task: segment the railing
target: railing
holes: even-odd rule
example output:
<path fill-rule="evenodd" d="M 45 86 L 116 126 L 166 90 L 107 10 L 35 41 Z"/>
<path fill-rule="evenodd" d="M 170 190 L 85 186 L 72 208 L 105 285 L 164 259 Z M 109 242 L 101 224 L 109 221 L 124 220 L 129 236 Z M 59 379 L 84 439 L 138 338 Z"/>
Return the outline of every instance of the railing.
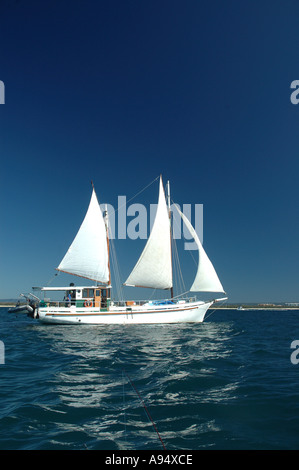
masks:
<path fill-rule="evenodd" d="M 40 307 L 54 307 L 69 308 L 73 306 L 78 307 L 97 307 L 106 308 L 107 306 L 107 302 L 103 301 L 101 302 L 97 300 L 91 299 L 84 299 L 70 300 L 72 301 L 66 300 L 56 300 L 44 299 L 46 300 L 41 300 L 39 304 Z"/>
<path fill-rule="evenodd" d="M 39 306 L 42 307 L 52 307 L 69 308 L 73 306 L 78 307 L 100 307 L 102 310 L 110 306 L 121 307 L 130 307 L 147 305 L 149 306 L 170 305 L 174 305 L 187 303 L 194 302 L 197 300 L 196 296 L 193 297 L 189 297 L 177 299 L 145 300 L 138 300 L 134 301 L 126 300 L 118 301 L 107 299 L 109 300 L 100 302 L 100 301 L 92 299 L 78 299 L 69 301 L 67 300 L 55 300 L 45 299 L 40 301 Z"/>
<path fill-rule="evenodd" d="M 125 307 L 140 306 L 145 305 L 152 306 L 182 304 L 196 301 L 197 300 L 196 296 L 192 297 L 189 297 L 177 299 L 171 299 L 152 300 L 147 300 L 125 301 L 111 301 L 110 305 L 121 307 Z"/>

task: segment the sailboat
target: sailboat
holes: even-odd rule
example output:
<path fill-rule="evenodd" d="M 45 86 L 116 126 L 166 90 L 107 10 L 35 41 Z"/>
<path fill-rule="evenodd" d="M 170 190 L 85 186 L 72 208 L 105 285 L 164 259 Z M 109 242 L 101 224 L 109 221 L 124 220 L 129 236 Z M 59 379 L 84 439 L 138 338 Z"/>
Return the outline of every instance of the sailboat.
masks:
<path fill-rule="evenodd" d="M 167 182 L 167 202 L 161 176 L 160 175 L 158 205 L 152 229 L 146 244 L 137 262 L 124 284 L 125 286 L 144 287 L 155 289 L 170 290 L 170 299 L 158 301 L 117 301 L 111 297 L 110 253 L 108 228 L 109 224 L 107 211 L 102 212 L 93 186 L 89 206 L 84 219 L 71 245 L 57 268 L 58 271 L 89 279 L 94 285 L 76 285 L 72 283 L 66 287 L 39 287 L 45 298 L 40 300 L 31 316 L 42 322 L 65 324 L 154 324 L 190 322 L 202 322 L 209 307 L 215 302 L 226 299 L 227 297 L 218 298 L 208 301 L 198 300 L 194 297 L 174 297 L 173 290 L 170 195 L 169 182 Z M 198 247 L 198 268 L 190 292 L 207 292 L 220 294 L 225 292 L 216 272 L 188 218 L 176 207 L 179 214 Z M 52 300 L 44 295 L 55 292 L 64 292 L 64 300 Z"/>

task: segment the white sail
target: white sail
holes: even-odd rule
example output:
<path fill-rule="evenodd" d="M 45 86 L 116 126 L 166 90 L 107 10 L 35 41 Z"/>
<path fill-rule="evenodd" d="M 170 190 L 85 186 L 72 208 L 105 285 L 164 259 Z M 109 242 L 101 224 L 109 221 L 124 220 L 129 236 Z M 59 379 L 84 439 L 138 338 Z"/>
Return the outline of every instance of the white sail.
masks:
<path fill-rule="evenodd" d="M 127 280 L 126 279 L 125 285 L 155 288 L 160 289 L 170 289 L 172 286 L 172 274 L 171 251 L 170 224 L 169 216 L 165 198 L 164 190 L 162 182 L 162 178 L 160 178 L 159 199 L 156 215 L 152 230 L 146 245 L 139 259 Z"/>
<path fill-rule="evenodd" d="M 108 246 L 107 241 L 106 229 L 102 213 L 94 189 L 93 190 L 90 202 L 86 215 L 76 236 L 64 257 L 58 267 L 57 270 L 93 280 L 105 283 L 109 282 Z"/>
<path fill-rule="evenodd" d="M 198 248 L 199 254 L 198 269 L 193 283 L 189 291 L 216 292 L 225 292 L 216 272 L 201 243 L 198 237 L 196 232 L 191 224 L 189 220 L 179 209 L 177 205 L 175 205 L 182 219 L 194 240 Z"/>

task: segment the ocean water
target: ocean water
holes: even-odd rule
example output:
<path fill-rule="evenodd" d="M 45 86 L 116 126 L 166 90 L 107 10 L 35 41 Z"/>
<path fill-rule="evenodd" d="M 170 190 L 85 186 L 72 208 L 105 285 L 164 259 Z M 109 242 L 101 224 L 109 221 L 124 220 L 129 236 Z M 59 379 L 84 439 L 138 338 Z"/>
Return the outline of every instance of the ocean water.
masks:
<path fill-rule="evenodd" d="M 0 308 L 0 339 L 5 345 L 5 363 L 0 365 L 0 450 L 24 449 L 31 450 L 163 450 L 163 445 L 170 452 L 176 450 L 299 449 L 299 364 L 290 360 L 296 351 L 290 347 L 292 342 L 299 339 L 299 311 L 252 311 L 220 310 L 215 312 L 203 324 L 131 326 L 65 326 L 43 325 L 23 315 L 8 314 L 7 309 Z"/>

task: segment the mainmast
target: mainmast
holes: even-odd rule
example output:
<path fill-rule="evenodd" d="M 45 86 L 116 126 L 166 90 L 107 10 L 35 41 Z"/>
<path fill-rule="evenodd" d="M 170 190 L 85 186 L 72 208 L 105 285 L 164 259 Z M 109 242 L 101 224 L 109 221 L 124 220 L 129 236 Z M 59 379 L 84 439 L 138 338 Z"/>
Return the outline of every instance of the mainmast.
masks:
<path fill-rule="evenodd" d="M 108 211 L 107 204 L 105 204 L 105 206 L 104 215 L 103 213 L 106 229 L 107 242 L 108 254 L 108 263 L 109 279 L 108 284 L 110 287 L 111 283 L 111 279 L 110 260 L 110 255 L 109 236 L 109 224 Z"/>
<path fill-rule="evenodd" d="M 168 209 L 169 219 L 170 235 L 170 239 L 171 265 L 172 267 L 172 232 L 171 217 L 170 198 L 170 185 L 169 180 L 167 181 L 166 190 L 167 203 Z M 171 298 L 173 298 L 173 284 L 171 288 L 170 287 Z M 173 276 L 172 277 L 173 279 Z"/>

